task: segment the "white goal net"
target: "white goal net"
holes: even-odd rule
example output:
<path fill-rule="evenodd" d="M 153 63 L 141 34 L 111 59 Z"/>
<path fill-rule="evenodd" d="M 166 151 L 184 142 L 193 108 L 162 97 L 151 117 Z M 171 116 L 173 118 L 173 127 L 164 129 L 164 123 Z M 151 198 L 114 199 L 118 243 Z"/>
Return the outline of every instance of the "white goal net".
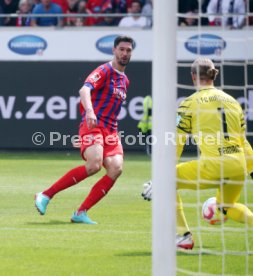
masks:
<path fill-rule="evenodd" d="M 227 25 L 226 20 L 233 20 L 232 14 L 212 14 L 221 23 L 209 24 L 204 26 L 202 18 L 207 18 L 207 13 L 189 14 L 177 14 L 181 18 L 185 16 L 198 21 L 195 26 L 177 26 L 177 55 L 178 69 L 177 92 L 178 105 L 186 97 L 196 91 L 192 84 L 191 75 L 191 64 L 198 57 L 206 57 L 211 59 L 219 70 L 219 75 L 215 81 L 215 86 L 232 96 L 239 102 L 244 112 L 247 124 L 246 133 L 249 142 L 253 147 L 253 25 L 249 25 L 251 13 L 249 9 L 250 1 L 245 1 L 246 8 L 245 15 L 235 11 L 234 16 L 245 16 L 245 25 L 239 28 Z M 216 195 L 215 189 L 199 190 L 195 191 L 186 189 L 180 191 L 186 218 L 193 236 L 195 243 L 193 250 L 182 251 L 176 252 L 176 275 L 243 275 L 253 275 L 253 228 L 246 223 L 239 223 L 229 219 L 220 225 L 209 225 L 202 217 L 202 206 L 207 199 Z M 244 204 L 253 212 L 253 182 L 249 175 L 244 183 L 238 202 Z M 201 153 L 191 142 L 185 149 L 181 162 L 198 159 Z M 225 180 L 220 180 L 219 185 L 226 185 Z M 237 1 L 222 1 L 232 4 Z M 203 1 L 199 1 L 200 11 Z M 198 179 L 198 187 L 202 179 Z"/>

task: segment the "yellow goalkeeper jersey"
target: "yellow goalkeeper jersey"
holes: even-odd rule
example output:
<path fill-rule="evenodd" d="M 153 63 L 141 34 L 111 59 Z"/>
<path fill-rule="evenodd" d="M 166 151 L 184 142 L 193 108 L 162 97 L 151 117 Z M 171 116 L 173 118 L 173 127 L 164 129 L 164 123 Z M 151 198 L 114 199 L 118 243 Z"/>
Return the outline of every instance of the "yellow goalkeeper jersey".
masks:
<path fill-rule="evenodd" d="M 178 109 L 177 114 L 177 156 L 180 157 L 188 135 L 191 137 L 198 146 L 201 153 L 202 158 L 218 157 L 225 158 L 233 156 L 244 155 L 245 131 L 245 122 L 243 113 L 240 104 L 232 97 L 224 92 L 213 87 L 204 87 L 187 98 L 181 103 Z"/>

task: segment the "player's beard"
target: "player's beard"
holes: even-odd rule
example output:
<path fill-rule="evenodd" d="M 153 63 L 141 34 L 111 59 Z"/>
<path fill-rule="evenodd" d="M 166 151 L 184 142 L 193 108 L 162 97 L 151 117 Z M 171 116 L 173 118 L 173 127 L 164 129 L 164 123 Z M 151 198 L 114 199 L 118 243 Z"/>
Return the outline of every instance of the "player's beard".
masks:
<path fill-rule="evenodd" d="M 129 63 L 130 59 L 129 57 L 128 59 L 122 60 L 124 59 L 119 59 L 118 61 L 119 65 L 124 66 L 124 67 Z"/>

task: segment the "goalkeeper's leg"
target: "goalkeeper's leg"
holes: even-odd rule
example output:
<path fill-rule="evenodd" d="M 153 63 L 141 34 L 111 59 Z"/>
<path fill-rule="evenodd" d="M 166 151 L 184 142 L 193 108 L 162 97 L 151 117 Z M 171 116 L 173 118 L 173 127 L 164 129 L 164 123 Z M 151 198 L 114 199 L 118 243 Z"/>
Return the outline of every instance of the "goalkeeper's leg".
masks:
<path fill-rule="evenodd" d="M 190 231 L 184 214 L 182 202 L 180 195 L 177 192 L 177 205 L 176 212 L 177 224 L 177 228 L 176 245 L 178 249 L 193 249 L 194 245 L 194 241 L 192 237 L 192 233 Z"/>
<path fill-rule="evenodd" d="M 177 174 L 177 189 L 196 189 L 197 169 L 197 161 L 195 160 L 193 161 L 181 163 L 176 166 Z M 184 214 L 182 201 L 180 196 L 178 192 L 177 193 L 177 205 L 176 209 L 177 227 L 177 232 L 180 236 L 181 235 L 190 231 L 189 227 Z M 183 182 L 186 180 L 187 183 Z M 188 183 L 190 182 L 191 184 Z"/>
<path fill-rule="evenodd" d="M 183 206 L 181 198 L 178 192 L 177 193 L 177 205 L 176 210 L 177 228 L 177 233 L 180 235 L 186 234 L 185 233 L 190 231 L 189 228 L 183 209 Z"/>
<path fill-rule="evenodd" d="M 193 160 L 193 161 L 181 163 L 177 165 L 176 170 L 177 168 L 177 189 L 189 189 L 194 190 L 203 189 L 218 188 L 218 185 L 210 185 L 201 183 L 197 180 L 205 179 L 205 171 L 200 171 L 200 175 L 199 172 L 200 162 L 197 160 Z M 190 232 L 189 227 L 186 220 L 183 209 L 182 201 L 179 194 L 177 192 L 177 206 L 176 210 L 177 226 L 177 233 L 178 231 L 177 240 L 177 247 L 188 249 L 192 249 L 194 245 L 194 242 L 192 238 L 192 234 Z"/>
<path fill-rule="evenodd" d="M 198 178 L 198 168 L 201 164 L 196 160 L 195 160 L 187 162 L 181 163 L 176 166 L 177 172 L 177 189 L 187 189 L 196 190 L 198 189 L 200 185 L 197 180 Z M 176 211 L 177 221 L 177 230 L 179 234 L 182 233 L 189 232 L 189 228 L 184 214 L 182 202 L 180 195 L 177 192 L 177 207 Z M 201 185 L 202 188 L 210 188 L 209 184 L 205 187 L 205 185 Z M 202 171 L 200 177 L 202 177 Z"/>
<path fill-rule="evenodd" d="M 240 196 L 241 191 L 244 184 L 244 178 L 243 176 L 241 177 L 235 178 L 236 182 L 229 182 L 223 186 L 221 190 L 218 190 L 216 197 L 217 198 L 217 202 L 222 204 L 223 206 L 224 204 L 224 212 L 228 218 L 229 218 L 240 223 L 245 223 L 252 227 L 253 227 L 253 214 L 249 208 L 243 204 L 237 202 Z M 228 207 L 225 207 L 227 203 Z"/>
<path fill-rule="evenodd" d="M 234 206 L 232 207 L 227 209 L 227 217 L 241 223 L 245 223 L 252 227 L 253 227 L 253 214 L 250 209 L 246 206 L 240 203 L 236 203 L 232 205 Z"/>

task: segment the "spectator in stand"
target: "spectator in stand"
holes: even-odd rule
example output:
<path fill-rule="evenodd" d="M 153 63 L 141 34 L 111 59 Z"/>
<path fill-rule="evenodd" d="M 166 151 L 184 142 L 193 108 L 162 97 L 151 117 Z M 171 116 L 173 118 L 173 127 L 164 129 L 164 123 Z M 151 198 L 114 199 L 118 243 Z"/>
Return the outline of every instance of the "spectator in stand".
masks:
<path fill-rule="evenodd" d="M 68 25 L 71 26 L 81 27 L 87 25 L 85 24 L 86 20 L 86 17 L 82 16 L 77 16 L 79 17 L 75 17 L 73 18 L 72 16 L 72 21 L 73 25 Z M 86 4 L 86 2 L 82 0 L 78 2 L 77 14 L 82 14 L 82 15 L 86 14 L 86 8 L 85 10 Z"/>
<path fill-rule="evenodd" d="M 209 23 L 210 26 L 218 26 L 229 27 L 232 29 L 239 29 L 245 26 L 246 18 L 246 6 L 244 0 L 210 0 L 210 1 L 207 7 L 207 11 Z M 227 14 L 234 14 L 232 13 L 238 14 L 240 15 L 234 15 L 231 17 Z M 218 16 L 214 15 L 216 14 L 220 15 Z M 223 15 L 222 17 L 220 16 Z"/>
<path fill-rule="evenodd" d="M 52 2 L 59 5 L 62 9 L 62 13 L 66 13 L 68 8 L 68 5 L 67 0 L 52 0 Z"/>
<path fill-rule="evenodd" d="M 249 3 L 249 7 L 248 8 L 250 13 L 253 13 L 253 0 L 250 0 Z M 248 24 L 249 22 L 249 25 L 253 25 L 253 16 L 249 16 L 248 20 L 249 20 Z"/>
<path fill-rule="evenodd" d="M 86 10 L 87 14 L 89 14 L 104 13 L 108 8 L 112 8 L 112 5 L 110 0 L 88 0 L 86 4 Z M 87 17 L 85 25 L 88 26 L 92 26 L 96 25 L 102 21 L 103 21 L 103 18 L 101 17 Z"/>
<path fill-rule="evenodd" d="M 104 20 L 95 25 L 98 26 L 108 26 L 108 27 L 112 26 L 116 26 L 118 25 L 116 21 L 115 17 L 110 16 L 106 16 L 102 19 Z M 108 9 L 103 13 L 108 14 L 112 14 L 113 12 L 113 10 L 112 9 Z"/>
<path fill-rule="evenodd" d="M 207 11 L 207 7 L 209 3 L 210 0 L 202 0 L 202 8 L 201 6 L 202 10 L 202 14 L 205 15 L 206 15 Z M 208 17 L 206 16 L 204 17 L 202 17 L 201 20 L 201 25 L 206 26 L 210 25 L 209 24 Z"/>
<path fill-rule="evenodd" d="M 85 14 L 86 12 L 86 1 L 81 0 L 78 5 L 78 13 L 81 14 Z M 82 16 L 83 17 L 78 17 L 76 22 L 76 26 L 81 26 L 86 25 L 86 21 L 88 19 L 86 18 Z"/>
<path fill-rule="evenodd" d="M 32 14 L 62 14 L 62 8 L 57 4 L 51 2 L 51 0 L 41 0 L 41 3 L 36 5 L 33 9 L 32 12 Z M 35 18 L 31 18 L 31 26 L 61 26 L 63 21 L 62 22 L 62 18 L 54 17 L 33 17 Z"/>
<path fill-rule="evenodd" d="M 129 13 L 131 9 L 132 0 L 126 0 L 127 9 L 127 13 Z"/>
<path fill-rule="evenodd" d="M 113 13 L 126 14 L 127 12 L 127 0 L 112 0 L 111 3 L 112 3 L 112 7 Z M 115 24 L 118 25 L 120 20 L 123 18 L 121 17 L 114 17 Z"/>
<path fill-rule="evenodd" d="M 133 1 L 134 3 L 134 0 L 125 0 L 127 7 L 127 12 L 130 13 L 131 13 L 131 6 Z M 141 5 L 141 7 L 145 5 L 144 4 L 146 3 L 146 0 L 139 0 L 139 1 Z"/>
<path fill-rule="evenodd" d="M 199 9 L 199 7 L 198 0 L 179 0 L 178 3 L 178 11 L 179 13 L 188 14 L 186 13 L 193 14 L 198 13 Z M 178 25 L 188 25 L 187 20 L 186 21 L 184 17 L 179 17 L 178 20 Z M 191 21 L 193 20 L 189 20 L 189 24 Z"/>
<path fill-rule="evenodd" d="M 0 26 L 3 26 L 4 24 L 4 19 L 2 16 L 0 19 Z M 0 6 L 0 14 L 4 14 L 2 6 Z"/>
<path fill-rule="evenodd" d="M 131 6 L 131 13 L 133 14 L 132 16 L 128 16 L 121 19 L 118 26 L 121 27 L 147 27 L 148 25 L 147 19 L 143 16 L 141 16 L 137 15 L 141 13 L 141 5 L 140 1 L 133 0 Z"/>
<path fill-rule="evenodd" d="M 18 6 L 19 0 L 0 0 L 0 6 L 2 7 L 4 15 L 5 14 L 9 14 L 13 13 L 14 14 L 18 10 Z M 6 17 L 4 19 L 4 26 L 15 26 L 16 24 L 16 18 Z"/>
<path fill-rule="evenodd" d="M 77 0 L 67 0 L 67 3 L 68 5 L 66 13 L 69 14 L 76 14 L 78 13 L 79 5 L 79 1 Z M 77 17 L 68 17 L 66 18 L 65 19 L 65 24 L 63 25 L 70 26 L 76 26 Z"/>
<path fill-rule="evenodd" d="M 147 0 L 144 6 L 143 6 L 141 11 L 142 15 L 146 17 L 147 21 L 147 24 L 150 28 L 153 24 L 152 16 L 153 12 L 153 0 Z"/>
<path fill-rule="evenodd" d="M 16 13 L 20 15 L 16 19 L 16 26 L 20 27 L 25 26 L 30 26 L 30 18 L 32 17 L 25 17 L 22 15 L 30 14 L 32 10 L 32 4 L 30 0 L 20 0 L 19 3 L 19 8 Z"/>
<path fill-rule="evenodd" d="M 30 0 L 31 2 L 31 9 L 32 11 L 34 7 L 38 4 L 40 4 L 40 0 Z"/>
<path fill-rule="evenodd" d="M 183 20 L 180 20 L 180 26 L 197 26 L 198 24 L 198 19 L 193 17 L 195 15 L 197 15 L 197 13 L 194 13 L 190 11 L 185 14 L 188 17 L 180 18 Z"/>
<path fill-rule="evenodd" d="M 116 13 L 127 13 L 127 0 L 113 0 L 111 1 L 113 12 Z"/>

